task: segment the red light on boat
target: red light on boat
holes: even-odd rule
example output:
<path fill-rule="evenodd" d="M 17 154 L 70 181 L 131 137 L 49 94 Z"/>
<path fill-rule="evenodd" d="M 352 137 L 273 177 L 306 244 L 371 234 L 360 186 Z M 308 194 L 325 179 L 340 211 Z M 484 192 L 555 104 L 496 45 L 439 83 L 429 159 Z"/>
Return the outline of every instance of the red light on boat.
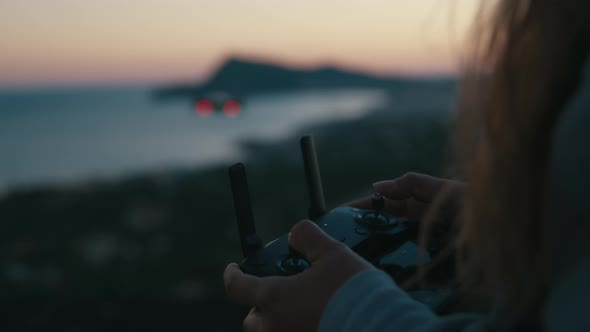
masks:
<path fill-rule="evenodd" d="M 223 111 L 225 115 L 231 118 L 237 117 L 240 114 L 241 110 L 241 106 L 239 102 L 234 100 L 230 100 L 224 103 Z"/>
<path fill-rule="evenodd" d="M 212 114 L 214 110 L 214 106 L 212 102 L 206 99 L 202 99 L 204 100 L 200 100 L 196 103 L 195 108 L 196 111 L 199 116 L 206 117 Z"/>

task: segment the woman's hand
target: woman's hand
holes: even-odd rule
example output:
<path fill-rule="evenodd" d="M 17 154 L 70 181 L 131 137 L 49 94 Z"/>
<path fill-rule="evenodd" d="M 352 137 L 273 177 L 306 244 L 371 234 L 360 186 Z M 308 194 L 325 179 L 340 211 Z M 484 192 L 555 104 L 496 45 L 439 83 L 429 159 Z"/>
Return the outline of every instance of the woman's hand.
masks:
<path fill-rule="evenodd" d="M 396 179 L 378 182 L 373 185 L 374 189 L 379 193 L 386 198 L 384 210 L 395 216 L 420 221 L 438 195 L 444 191 L 448 191 L 448 195 L 441 205 L 439 212 L 439 217 L 449 219 L 456 216 L 460 206 L 464 187 L 462 182 L 438 178 L 423 174 L 415 173 L 408 173 Z M 364 209 L 371 209 L 371 196 L 360 200 L 345 204 L 345 205 Z"/>
<path fill-rule="evenodd" d="M 227 294 L 238 303 L 254 306 L 244 321 L 244 329 L 248 332 L 279 331 L 317 331 L 321 316 L 329 300 L 338 288 L 354 275 L 362 271 L 373 268 L 372 265 L 353 252 L 346 246 L 327 235 L 316 225 L 309 221 L 305 220 L 298 223 L 293 227 L 289 236 L 289 244 L 311 261 L 311 267 L 302 273 L 286 277 L 275 276 L 267 277 L 260 277 L 244 274 L 235 263 L 228 265 L 224 273 L 224 281 Z"/>

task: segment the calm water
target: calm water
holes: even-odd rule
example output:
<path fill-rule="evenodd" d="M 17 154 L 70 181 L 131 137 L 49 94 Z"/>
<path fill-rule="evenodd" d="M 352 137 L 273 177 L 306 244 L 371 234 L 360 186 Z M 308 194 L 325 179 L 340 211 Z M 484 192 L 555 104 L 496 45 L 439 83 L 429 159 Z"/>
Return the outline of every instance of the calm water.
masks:
<path fill-rule="evenodd" d="M 218 113 L 206 118 L 198 117 L 185 100 L 162 103 L 153 102 L 146 88 L 126 88 L 122 89 L 90 89 L 71 91 L 0 93 L 0 192 L 14 187 L 66 181 L 78 181 L 90 178 L 121 176 L 129 173 L 204 166 L 213 162 L 234 161 L 240 159 L 239 142 L 244 139 L 278 140 L 287 136 L 294 130 L 310 123 L 360 117 L 387 102 L 386 94 L 378 90 L 345 90 L 326 92 L 298 92 L 252 97 L 246 100 L 242 115 L 232 119 Z"/>

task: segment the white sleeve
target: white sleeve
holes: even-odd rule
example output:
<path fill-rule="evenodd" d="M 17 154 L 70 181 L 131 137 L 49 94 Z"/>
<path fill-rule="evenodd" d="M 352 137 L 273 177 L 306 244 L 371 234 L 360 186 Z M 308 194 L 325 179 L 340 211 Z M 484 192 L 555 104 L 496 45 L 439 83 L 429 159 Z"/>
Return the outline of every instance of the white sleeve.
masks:
<path fill-rule="evenodd" d="M 453 315 L 443 318 L 438 316 L 422 303 L 416 301 L 398 287 L 388 275 L 378 269 L 370 269 L 356 275 L 349 280 L 334 294 L 323 313 L 319 328 L 319 332 L 331 332 L 364 331 L 368 332 L 395 331 L 419 332 L 426 331 L 438 332 L 447 331 L 481 331 L 483 323 L 481 316 L 468 314 Z"/>

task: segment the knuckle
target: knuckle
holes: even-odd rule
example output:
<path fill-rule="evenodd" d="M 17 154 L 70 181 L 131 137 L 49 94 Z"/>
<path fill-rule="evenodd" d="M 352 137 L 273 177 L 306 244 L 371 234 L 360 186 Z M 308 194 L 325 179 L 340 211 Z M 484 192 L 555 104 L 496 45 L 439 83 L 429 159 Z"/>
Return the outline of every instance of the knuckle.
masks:
<path fill-rule="evenodd" d="M 305 220 L 302 220 L 298 222 L 291 228 L 291 234 L 293 235 L 297 234 L 297 235 L 303 232 L 304 232 L 305 226 Z"/>
<path fill-rule="evenodd" d="M 302 220 L 295 224 L 291 229 L 291 237 L 294 239 L 302 239 L 307 238 L 305 234 L 309 233 L 311 225 L 312 226 L 308 220 Z"/>
<path fill-rule="evenodd" d="M 306 219 L 302 219 L 304 220 L 301 220 L 297 223 L 295 225 L 291 231 L 294 231 L 298 233 L 304 233 L 308 231 L 309 231 L 310 223 L 310 221 Z"/>
<path fill-rule="evenodd" d="M 290 231 L 291 235 L 299 234 L 301 230 L 303 221 L 298 221 L 300 222 L 295 223 L 292 227 Z"/>
<path fill-rule="evenodd" d="M 414 172 L 407 172 L 401 177 L 402 181 L 406 182 L 407 183 L 412 183 L 416 181 L 419 177 L 420 176 L 418 173 Z"/>

